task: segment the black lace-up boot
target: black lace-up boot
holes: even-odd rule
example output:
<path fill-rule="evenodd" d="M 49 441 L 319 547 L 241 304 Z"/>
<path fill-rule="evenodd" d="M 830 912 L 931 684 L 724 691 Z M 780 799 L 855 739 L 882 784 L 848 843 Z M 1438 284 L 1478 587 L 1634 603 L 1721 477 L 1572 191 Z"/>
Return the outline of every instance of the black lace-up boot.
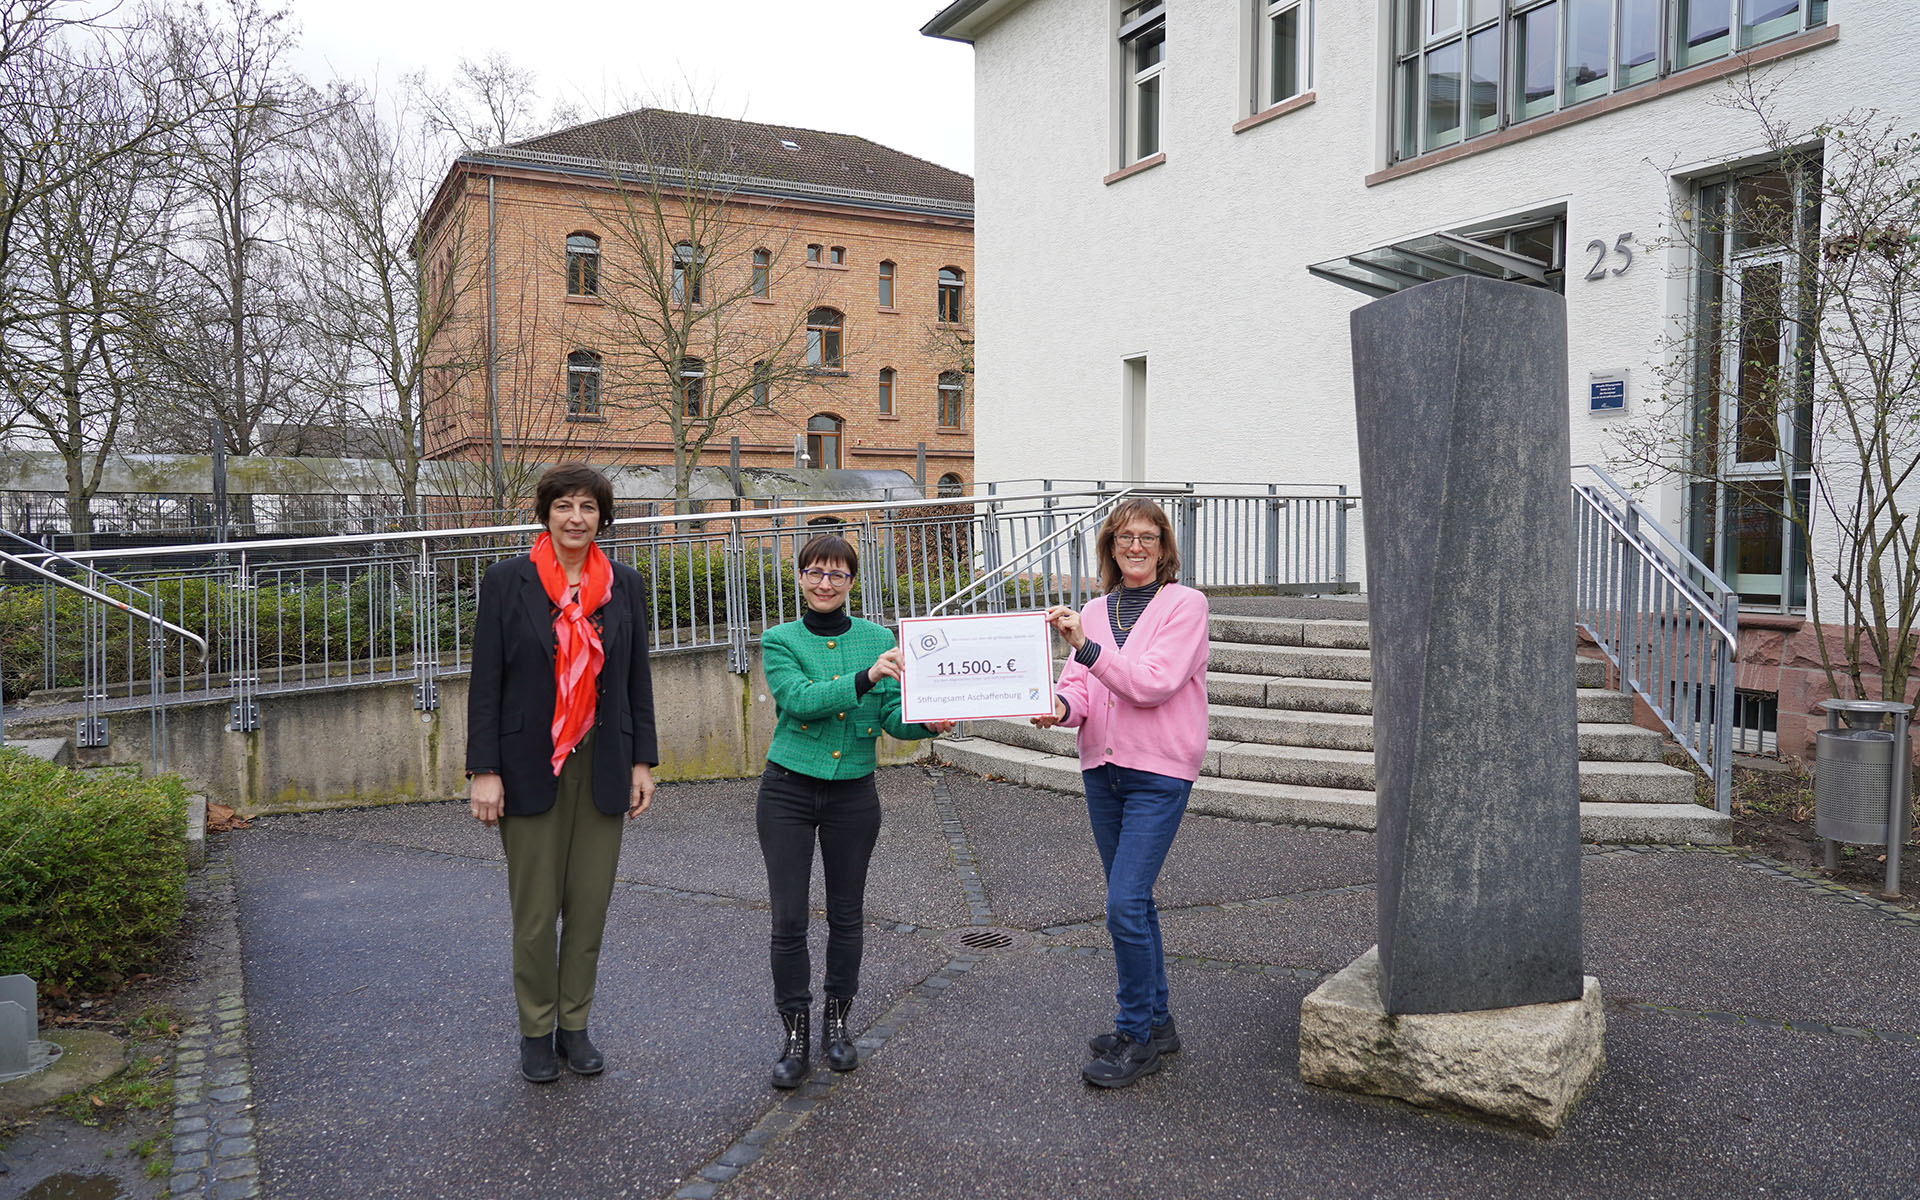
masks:
<path fill-rule="evenodd" d="M 824 1002 L 821 1044 L 822 1054 L 828 1066 L 836 1072 L 853 1071 L 859 1064 L 859 1055 L 848 1028 L 848 1015 L 852 1001 L 829 995 Z"/>
<path fill-rule="evenodd" d="M 805 1080 L 810 1068 L 810 1014 L 807 1008 L 792 1012 L 780 1013 L 784 1029 L 784 1038 L 781 1054 L 772 1071 L 771 1082 L 776 1088 L 791 1089 L 798 1087 Z"/>

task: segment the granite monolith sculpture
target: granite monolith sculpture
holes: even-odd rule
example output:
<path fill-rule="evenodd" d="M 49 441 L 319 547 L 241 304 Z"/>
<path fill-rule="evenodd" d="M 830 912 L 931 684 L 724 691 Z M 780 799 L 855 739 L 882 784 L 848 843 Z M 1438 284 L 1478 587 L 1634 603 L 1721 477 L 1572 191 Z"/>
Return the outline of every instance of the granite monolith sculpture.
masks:
<path fill-rule="evenodd" d="M 1580 870 L 1568 387 L 1564 301 L 1549 290 L 1460 275 L 1397 293 L 1353 312 L 1352 335 L 1371 629 L 1379 882 L 1377 946 L 1303 1005 L 1301 1072 L 1311 1081 L 1488 1113 L 1537 1129 L 1556 1129 L 1601 1061 L 1599 993 L 1581 967 Z M 1485 1097 L 1520 1093 L 1490 1108 Z"/>

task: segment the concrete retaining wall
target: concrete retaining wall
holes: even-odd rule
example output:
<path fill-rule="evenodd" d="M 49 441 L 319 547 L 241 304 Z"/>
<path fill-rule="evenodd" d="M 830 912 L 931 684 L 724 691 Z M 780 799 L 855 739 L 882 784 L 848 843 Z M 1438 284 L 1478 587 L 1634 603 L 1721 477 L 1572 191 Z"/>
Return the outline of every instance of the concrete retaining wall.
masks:
<path fill-rule="evenodd" d="M 441 709 L 431 713 L 414 710 L 412 681 L 262 697 L 259 730 L 245 734 L 229 732 L 226 700 L 183 705 L 170 710 L 166 737 L 170 765 L 210 798 L 249 814 L 464 796 L 467 679 L 464 675 L 441 680 Z M 657 653 L 652 659 L 657 724 L 663 761 L 655 774 L 663 780 L 743 777 L 760 773 L 776 719 L 755 648 L 753 673 L 743 676 L 727 671 L 724 648 Z M 144 709 L 114 715 L 109 748 L 77 752 L 82 761 L 147 765 L 151 759 L 150 724 Z M 71 736 L 71 718 L 17 718 L 9 722 L 8 739 Z M 924 744 L 880 739 L 881 763 L 909 762 L 920 756 Z"/>

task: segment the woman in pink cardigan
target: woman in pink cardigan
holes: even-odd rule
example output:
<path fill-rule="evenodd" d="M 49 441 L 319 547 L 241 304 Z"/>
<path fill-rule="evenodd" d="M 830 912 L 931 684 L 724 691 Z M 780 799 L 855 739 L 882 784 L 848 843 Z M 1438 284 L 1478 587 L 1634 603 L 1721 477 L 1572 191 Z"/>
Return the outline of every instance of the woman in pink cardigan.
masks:
<path fill-rule="evenodd" d="M 1116 1029 L 1089 1040 L 1094 1056 L 1081 1072 L 1088 1084 L 1121 1088 L 1160 1068 L 1160 1057 L 1181 1047 L 1169 1009 L 1154 884 L 1175 835 L 1203 758 L 1209 726 L 1205 674 L 1209 650 L 1208 603 L 1203 593 L 1176 583 L 1180 564 L 1169 520 L 1156 504 L 1131 499 L 1115 507 L 1097 537 L 1104 592 L 1079 615 L 1064 606 L 1048 610 L 1047 619 L 1075 650 L 1059 677 L 1055 717 L 1034 719 L 1034 725 L 1075 727 L 1090 820 L 1107 881 L 1107 925 L 1114 947 L 1118 976 Z"/>

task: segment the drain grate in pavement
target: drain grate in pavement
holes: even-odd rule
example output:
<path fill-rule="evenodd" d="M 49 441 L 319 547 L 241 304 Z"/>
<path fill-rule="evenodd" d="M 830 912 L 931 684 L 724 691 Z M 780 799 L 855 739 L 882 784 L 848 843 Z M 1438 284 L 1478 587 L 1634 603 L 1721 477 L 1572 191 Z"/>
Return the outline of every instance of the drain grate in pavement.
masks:
<path fill-rule="evenodd" d="M 1033 936 L 1025 931 L 996 927 L 973 926 L 948 931 L 939 939 L 945 944 L 959 951 L 985 952 L 1004 951 L 1023 948 L 1031 943 Z"/>

